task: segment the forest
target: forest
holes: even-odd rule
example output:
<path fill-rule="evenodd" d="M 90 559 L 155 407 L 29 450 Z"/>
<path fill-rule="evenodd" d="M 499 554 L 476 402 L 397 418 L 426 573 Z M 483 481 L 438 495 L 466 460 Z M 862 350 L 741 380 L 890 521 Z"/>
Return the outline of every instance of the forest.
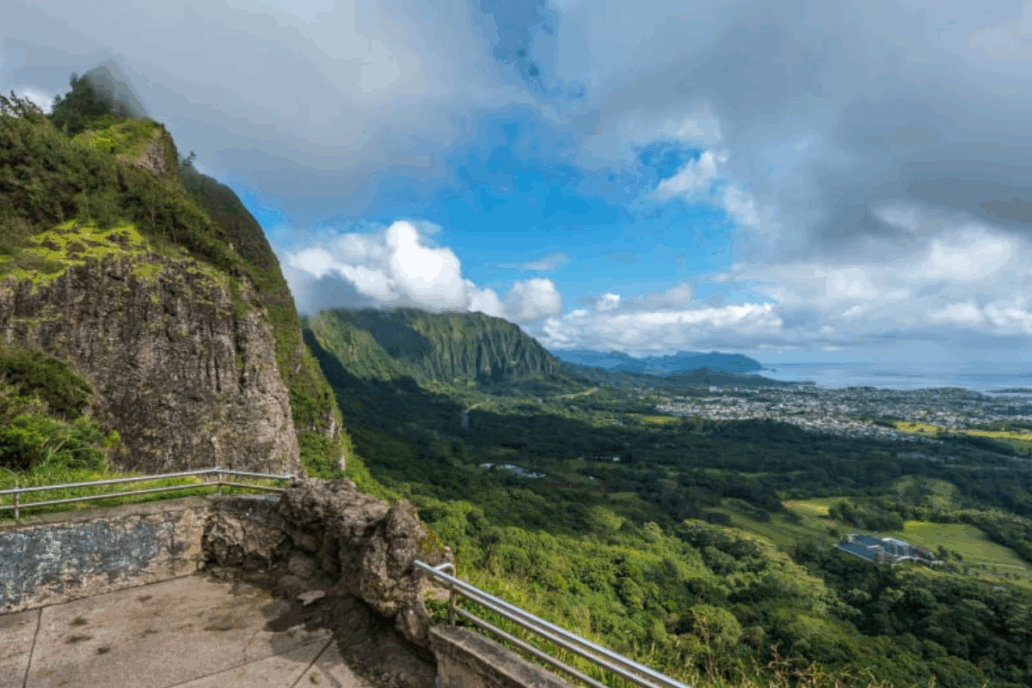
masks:
<path fill-rule="evenodd" d="M 361 484 L 386 496 L 409 498 L 456 554 L 460 575 L 526 608 L 693 685 L 857 685 L 1028 686 L 1032 680 L 1032 486 L 1032 469 L 999 448 L 948 437 L 924 450 L 925 459 L 898 458 L 913 448 L 889 441 L 818 435 L 775 420 L 724 422 L 656 415 L 657 389 L 601 386 L 589 393 L 584 383 L 557 390 L 528 380 L 476 386 L 417 383 L 410 378 L 377 379 L 330 352 L 310 330 L 305 336 L 336 392 L 362 462 L 348 471 Z M 868 563 L 834 548 L 850 532 L 893 534 L 904 539 L 917 523 L 928 532 L 950 528 L 1007 553 L 1004 568 L 979 566 L 952 541 L 929 548 L 947 561 L 938 571 L 910 561 L 889 567 Z M 535 480 L 482 464 L 508 463 L 546 474 Z M 703 388 L 678 389 L 677 395 L 704 395 Z M 794 504 L 821 510 L 818 516 Z"/>

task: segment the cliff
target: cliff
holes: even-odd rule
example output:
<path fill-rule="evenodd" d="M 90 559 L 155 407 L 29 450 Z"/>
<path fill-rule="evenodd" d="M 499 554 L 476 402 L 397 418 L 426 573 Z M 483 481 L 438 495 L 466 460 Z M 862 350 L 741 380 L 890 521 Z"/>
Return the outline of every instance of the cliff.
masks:
<path fill-rule="evenodd" d="M 490 383 L 562 375 L 562 364 L 536 341 L 511 322 L 479 313 L 435 313 L 403 308 L 388 311 L 339 309 L 324 311 L 305 322 L 323 346 L 360 377 L 388 378 L 406 374 L 417 380 L 435 380 L 445 383 L 468 382 Z"/>
<path fill-rule="evenodd" d="M 128 119 L 89 110 L 89 83 L 73 79 L 74 89 L 49 118 L 24 101 L 4 99 L 0 124 L 0 346 L 39 352 L 69 362 L 95 391 L 87 412 L 105 431 L 116 430 L 121 439 L 108 456 L 117 468 L 157 473 L 217 464 L 243 470 L 302 474 L 306 469 L 326 478 L 337 477 L 351 448 L 334 396 L 302 339 L 299 319 L 278 263 L 262 231 L 230 189 L 196 172 L 179 156 L 171 136 L 160 123 L 145 119 Z M 74 106 L 75 137 L 52 125 Z"/>
<path fill-rule="evenodd" d="M 0 284 L 0 334 L 5 345 L 36 349 L 73 363 L 93 387 L 92 415 L 104 427 L 116 429 L 123 439 L 110 458 L 120 468 L 155 473 L 220 465 L 245 470 L 298 473 L 300 460 L 287 389 L 275 366 L 275 340 L 265 313 L 257 306 L 254 289 L 244 282 L 235 296 L 229 279 L 211 267 L 186 256 L 164 256 L 154 253 L 131 226 L 102 231 L 72 221 L 35 237 L 37 251 L 62 267 L 52 275 L 20 271 L 7 275 Z"/>

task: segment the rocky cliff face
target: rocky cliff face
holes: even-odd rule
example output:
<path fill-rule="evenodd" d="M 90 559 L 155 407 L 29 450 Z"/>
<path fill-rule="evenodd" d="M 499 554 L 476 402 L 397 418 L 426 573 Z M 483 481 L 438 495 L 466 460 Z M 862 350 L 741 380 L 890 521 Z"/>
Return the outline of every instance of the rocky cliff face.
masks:
<path fill-rule="evenodd" d="M 220 272 L 181 253 L 156 254 L 131 226 L 102 231 L 74 223 L 67 223 L 38 237 L 38 251 L 50 267 L 45 271 L 15 271 L 0 281 L 0 341 L 6 344 L 36 348 L 74 363 L 96 392 L 90 412 L 104 427 L 117 430 L 123 440 L 111 459 L 121 469 L 158 473 L 219 465 L 240 470 L 301 474 L 301 469 L 288 392 L 276 366 L 275 341 L 265 313 L 257 303 L 248 280 L 234 281 Z"/>
<path fill-rule="evenodd" d="M 222 500 L 217 504 L 204 530 L 203 545 L 209 569 L 241 567 L 246 571 L 264 572 L 280 593 L 292 599 L 312 592 L 315 599 L 324 594 L 343 593 L 356 597 L 377 614 L 392 620 L 395 631 L 410 643 L 423 648 L 429 647 L 430 616 L 425 604 L 427 593 L 441 592 L 414 563 L 418 559 L 432 566 L 454 561 L 453 555 L 421 522 L 412 504 L 402 499 L 392 506 L 357 491 L 353 482 L 345 480 L 325 481 L 298 479 L 275 500 Z"/>

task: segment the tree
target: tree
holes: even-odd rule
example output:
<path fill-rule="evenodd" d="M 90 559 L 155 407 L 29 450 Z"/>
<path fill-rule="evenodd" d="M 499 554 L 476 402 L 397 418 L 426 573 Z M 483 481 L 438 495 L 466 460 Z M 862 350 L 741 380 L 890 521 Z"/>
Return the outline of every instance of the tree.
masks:
<path fill-rule="evenodd" d="M 54 99 L 50 119 L 55 126 L 72 136 L 86 129 L 97 120 L 109 115 L 114 120 L 123 119 L 116 113 L 111 100 L 98 92 L 94 87 L 87 76 L 80 77 L 73 73 L 69 82 L 71 90 L 63 96 L 59 95 Z"/>

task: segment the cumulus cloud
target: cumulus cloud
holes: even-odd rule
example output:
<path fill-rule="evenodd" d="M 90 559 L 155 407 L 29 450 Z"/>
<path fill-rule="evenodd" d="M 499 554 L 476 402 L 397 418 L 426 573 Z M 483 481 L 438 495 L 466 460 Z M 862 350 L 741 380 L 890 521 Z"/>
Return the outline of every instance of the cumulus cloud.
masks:
<path fill-rule="evenodd" d="M 366 308 L 418 307 L 433 311 L 458 310 L 476 311 L 522 324 L 559 314 L 563 308 L 561 296 L 550 279 L 538 278 L 513 282 L 503 300 L 493 289 L 479 287 L 463 276 L 460 261 L 451 248 L 431 246 L 428 239 L 440 229 L 431 224 L 397 221 L 388 226 L 364 233 L 346 231 L 319 245 L 305 247 L 282 253 L 281 264 L 300 311 L 311 314 L 327 308 Z"/>
<path fill-rule="evenodd" d="M 545 317 L 557 315 L 563 310 L 562 298 L 551 280 L 543 278 L 536 278 L 514 283 L 505 297 L 505 309 L 506 317 L 517 323 L 525 323 L 535 321 Z"/>
<path fill-rule="evenodd" d="M 612 307 L 612 300 L 604 299 L 600 301 L 601 308 L 593 310 L 579 309 L 560 317 L 547 318 L 540 327 L 537 336 L 547 348 L 592 348 L 600 350 L 617 350 L 633 352 L 668 352 L 694 348 L 702 339 L 727 334 L 739 336 L 774 335 L 781 330 L 781 322 L 772 304 L 746 304 L 717 307 L 695 307 L 659 310 L 637 310 Z"/>

